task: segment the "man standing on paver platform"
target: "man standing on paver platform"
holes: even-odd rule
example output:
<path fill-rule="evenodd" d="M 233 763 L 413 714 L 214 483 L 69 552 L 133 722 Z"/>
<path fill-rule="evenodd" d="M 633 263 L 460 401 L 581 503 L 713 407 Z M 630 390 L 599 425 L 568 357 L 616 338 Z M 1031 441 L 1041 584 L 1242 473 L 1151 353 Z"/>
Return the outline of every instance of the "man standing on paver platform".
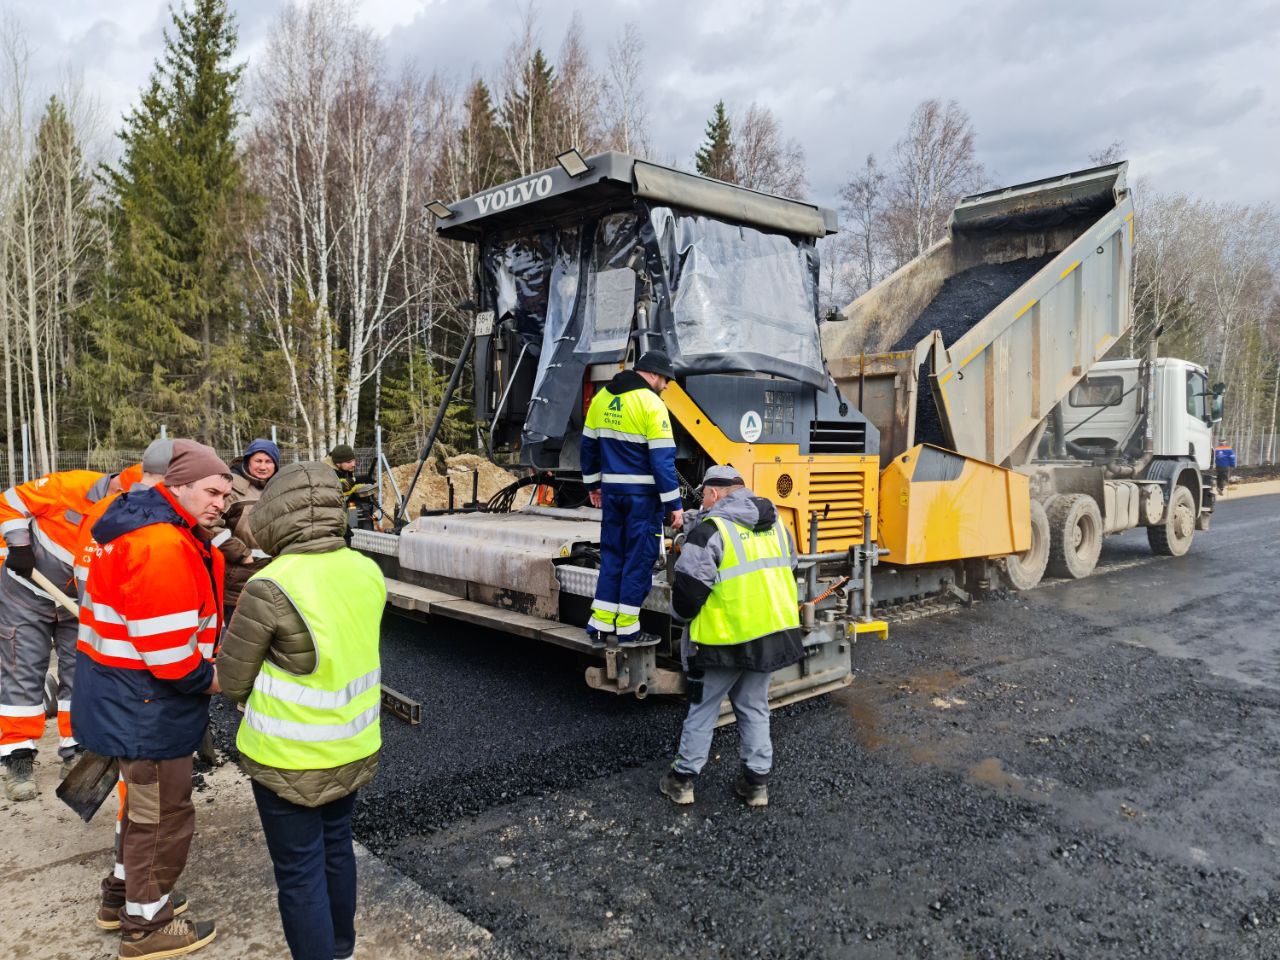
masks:
<path fill-rule="evenodd" d="M 668 410 L 659 396 L 676 374 L 666 353 L 653 349 L 641 355 L 633 370 L 620 371 L 592 400 L 585 419 L 579 460 L 592 505 L 602 509 L 600 569 L 587 632 L 597 642 L 612 634 L 621 645 L 639 639 L 641 607 L 651 588 L 654 564 L 659 554 L 664 514 L 671 514 L 671 525 L 678 530 L 684 521 L 675 462 L 675 445 Z"/>
<path fill-rule="evenodd" d="M 215 937 L 214 923 L 180 917 L 187 901 L 173 889 L 184 868 L 196 822 L 191 797 L 192 756 L 208 725 L 208 697 L 219 690 L 212 665 L 222 612 L 223 558 L 210 543 L 209 527 L 221 514 L 232 485 L 229 469 L 211 448 L 188 440 L 176 440 L 162 484 L 118 497 L 92 531 L 98 548 L 90 564 L 81 610 L 77 696 L 72 720 L 86 748 L 117 759 L 126 788 L 118 857 L 113 874 L 103 881 L 98 925 L 123 927 L 119 955 L 122 960 L 180 956 L 201 948 Z"/>
<path fill-rule="evenodd" d="M 733 466 L 712 466 L 703 477 L 701 519 L 688 533 L 675 566 L 672 600 L 672 615 L 688 622 L 687 683 L 689 707 L 675 761 L 660 783 L 659 790 L 678 805 L 694 802 L 693 782 L 707 761 L 722 699 L 728 696 L 737 720 L 742 768 L 735 790 L 751 807 L 768 804 L 767 782 L 772 765 L 768 692 L 771 674 L 804 658 L 794 571 L 798 563 L 795 546 L 772 501 L 753 495 Z"/>

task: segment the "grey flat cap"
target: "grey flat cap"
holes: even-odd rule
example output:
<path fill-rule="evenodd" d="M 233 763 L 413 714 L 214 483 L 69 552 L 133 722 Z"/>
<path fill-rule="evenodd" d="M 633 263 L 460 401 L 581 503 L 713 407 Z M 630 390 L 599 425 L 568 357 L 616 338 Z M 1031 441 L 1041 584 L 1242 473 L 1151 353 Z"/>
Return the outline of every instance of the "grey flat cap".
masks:
<path fill-rule="evenodd" d="M 730 486 L 743 485 L 744 481 L 738 472 L 734 467 L 725 465 L 713 465 L 704 473 L 701 486 Z"/>

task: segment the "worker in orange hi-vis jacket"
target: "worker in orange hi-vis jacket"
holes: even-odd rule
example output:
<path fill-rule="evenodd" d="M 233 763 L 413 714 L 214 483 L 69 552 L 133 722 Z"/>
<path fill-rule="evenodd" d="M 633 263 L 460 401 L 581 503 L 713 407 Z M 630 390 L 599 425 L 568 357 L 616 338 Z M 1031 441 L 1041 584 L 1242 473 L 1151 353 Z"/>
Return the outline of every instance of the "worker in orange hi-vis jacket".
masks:
<path fill-rule="evenodd" d="M 76 470 L 53 473 L 3 491 L 0 495 L 0 532 L 8 550 L 0 577 L 0 757 L 6 773 L 5 793 L 12 802 L 33 799 L 38 793 L 32 771 L 37 741 L 43 734 L 45 722 L 44 687 L 52 648 L 58 659 L 58 698 L 59 754 L 63 759 L 64 775 L 78 748 L 71 726 L 70 711 L 76 659 L 77 622 L 74 615 L 56 604 L 50 595 L 34 583 L 31 575 L 37 570 L 65 593 L 75 593 L 73 568 L 80 523 L 94 502 L 106 495 L 111 478 L 95 471 Z"/>
<path fill-rule="evenodd" d="M 119 495 L 135 488 L 150 488 L 161 482 L 171 456 L 173 441 L 167 438 L 154 440 L 145 451 L 142 461 L 126 468 L 112 478 L 107 495 L 96 501 L 86 513 L 79 529 L 75 552 L 75 577 L 78 593 L 82 598 L 88 574 L 88 569 L 98 545 L 92 536 L 93 527 Z"/>
<path fill-rule="evenodd" d="M 192 755 L 207 729 L 209 696 L 219 691 L 213 665 L 222 611 L 223 557 L 212 545 L 210 527 L 222 514 L 231 486 L 230 469 L 211 448 L 188 440 L 174 440 L 172 455 L 161 484 L 119 496 L 94 527 L 95 549 L 83 597 L 79 641 L 78 690 L 73 707 L 74 728 L 88 750 L 118 759 L 127 794 L 113 871 L 102 882 L 98 924 L 122 932 L 119 955 L 124 960 L 187 955 L 215 937 L 214 923 L 181 917 L 188 904 L 174 888 L 185 866 L 196 823 L 191 796 Z"/>

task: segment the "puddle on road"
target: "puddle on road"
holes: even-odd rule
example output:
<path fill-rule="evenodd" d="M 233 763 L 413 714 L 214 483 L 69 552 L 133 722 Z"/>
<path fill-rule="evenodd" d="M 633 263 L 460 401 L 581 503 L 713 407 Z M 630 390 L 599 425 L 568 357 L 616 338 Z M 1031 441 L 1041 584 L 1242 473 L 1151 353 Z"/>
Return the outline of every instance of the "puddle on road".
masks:
<path fill-rule="evenodd" d="M 849 714 L 855 722 L 856 737 L 859 744 L 869 750 L 877 750 L 884 746 L 885 742 L 880 733 L 880 718 L 878 710 L 870 704 L 864 701 L 849 701 L 847 705 Z"/>
<path fill-rule="evenodd" d="M 991 757 L 983 760 L 971 767 L 968 772 L 968 776 L 972 781 L 996 788 L 998 790 L 1019 793 L 1023 790 L 1023 780 L 1015 774 L 1005 770 L 1001 759 Z"/>
<path fill-rule="evenodd" d="M 911 736 L 885 733 L 883 711 L 886 706 L 906 693 L 915 705 L 943 709 L 966 705 L 967 701 L 952 694 L 953 689 L 969 683 L 970 679 L 951 668 L 904 676 L 875 679 L 859 678 L 845 690 L 833 695 L 833 700 L 844 706 L 854 723 L 855 736 L 860 745 L 869 750 L 878 750 L 887 747 L 907 747 L 916 763 L 938 763 L 936 754 L 924 755 L 933 748 L 924 747 Z"/>
<path fill-rule="evenodd" d="M 960 685 L 968 682 L 968 678 L 962 676 L 954 670 L 949 669 L 940 671 L 909 676 L 897 684 L 898 689 L 920 694 L 930 697 L 940 697 Z"/>

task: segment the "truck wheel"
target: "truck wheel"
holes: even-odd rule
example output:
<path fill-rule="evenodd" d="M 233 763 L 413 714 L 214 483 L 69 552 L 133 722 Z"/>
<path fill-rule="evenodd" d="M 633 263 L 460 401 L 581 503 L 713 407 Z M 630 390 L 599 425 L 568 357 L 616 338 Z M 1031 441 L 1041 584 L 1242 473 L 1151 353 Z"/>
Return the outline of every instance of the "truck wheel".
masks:
<path fill-rule="evenodd" d="M 1101 550 L 1103 531 L 1102 519 L 1097 503 L 1090 497 L 1081 493 L 1055 497 L 1047 508 L 1051 537 L 1048 566 L 1049 572 L 1055 576 L 1078 579 L 1088 576 L 1096 566 Z"/>
<path fill-rule="evenodd" d="M 1163 523 L 1147 528 L 1148 538 L 1153 553 L 1166 556 L 1183 556 L 1189 551 L 1194 535 L 1196 524 L 1196 507 L 1192 492 L 1185 486 L 1175 486 Z"/>
<path fill-rule="evenodd" d="M 1007 556 L 999 566 L 1002 579 L 1014 590 L 1023 591 L 1031 589 L 1039 583 L 1043 576 L 1049 559 L 1050 543 L 1050 532 L 1049 521 L 1043 505 L 1038 501 L 1033 500 L 1030 505 L 1031 541 L 1029 548 L 1024 552 Z"/>

